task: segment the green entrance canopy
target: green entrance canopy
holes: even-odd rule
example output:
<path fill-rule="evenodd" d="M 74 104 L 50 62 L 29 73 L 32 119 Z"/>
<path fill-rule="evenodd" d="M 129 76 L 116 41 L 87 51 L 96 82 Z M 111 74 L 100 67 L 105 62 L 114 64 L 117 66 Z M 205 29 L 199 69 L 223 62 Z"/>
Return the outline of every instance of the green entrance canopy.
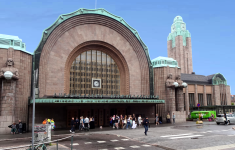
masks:
<path fill-rule="evenodd" d="M 35 103 L 91 103 L 89 104 L 94 103 L 120 103 L 118 104 L 123 103 L 134 103 L 132 104 L 137 103 L 165 103 L 165 100 L 146 99 L 71 99 L 55 98 L 45 99 L 47 98 L 43 99 L 35 99 Z M 33 100 L 30 100 L 31 105 L 33 102 Z"/>

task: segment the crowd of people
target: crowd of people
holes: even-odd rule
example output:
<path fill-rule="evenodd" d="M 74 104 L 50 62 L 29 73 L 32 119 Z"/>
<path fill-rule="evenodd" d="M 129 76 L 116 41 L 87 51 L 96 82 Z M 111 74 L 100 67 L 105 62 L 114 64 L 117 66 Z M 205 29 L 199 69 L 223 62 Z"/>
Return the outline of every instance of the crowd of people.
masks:
<path fill-rule="evenodd" d="M 75 121 L 73 116 L 71 122 L 71 127 L 70 131 L 71 133 L 75 133 L 75 130 L 78 129 L 78 131 L 83 131 L 81 130 L 89 131 L 89 128 L 93 128 L 95 127 L 94 118 L 95 117 L 90 117 L 90 118 L 81 116 L 78 120 L 78 116 Z"/>

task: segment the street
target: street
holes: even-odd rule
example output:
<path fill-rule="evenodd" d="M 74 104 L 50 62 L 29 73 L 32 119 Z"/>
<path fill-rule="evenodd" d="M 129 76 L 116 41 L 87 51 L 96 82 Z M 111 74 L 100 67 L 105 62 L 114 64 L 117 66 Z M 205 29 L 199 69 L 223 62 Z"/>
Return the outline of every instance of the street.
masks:
<path fill-rule="evenodd" d="M 121 129 L 116 130 L 116 129 L 109 128 L 104 131 L 100 130 L 95 131 L 94 133 L 91 129 L 89 132 L 75 132 L 73 140 L 73 149 L 76 150 L 84 150 L 82 149 L 96 150 L 100 149 L 105 150 L 125 149 L 162 150 L 197 150 L 201 149 L 206 150 L 235 150 L 235 131 L 231 128 L 235 125 L 218 125 L 214 122 L 205 122 L 201 125 L 198 125 L 194 122 L 186 122 L 186 123 L 171 125 L 163 125 L 158 126 L 151 124 L 149 131 L 147 136 L 144 135 L 144 128 L 130 129 L 129 130 Z M 17 140 L 17 142 L 11 141 L 0 141 L 1 149 L 3 146 L 10 147 L 8 146 L 24 145 L 29 144 L 29 138 L 24 140 Z M 59 149 L 71 149 L 71 138 L 65 140 L 59 141 Z M 52 140 L 62 138 L 70 135 L 67 130 L 63 132 L 65 133 L 52 138 Z M 48 150 L 55 150 L 57 146 L 48 146 Z"/>

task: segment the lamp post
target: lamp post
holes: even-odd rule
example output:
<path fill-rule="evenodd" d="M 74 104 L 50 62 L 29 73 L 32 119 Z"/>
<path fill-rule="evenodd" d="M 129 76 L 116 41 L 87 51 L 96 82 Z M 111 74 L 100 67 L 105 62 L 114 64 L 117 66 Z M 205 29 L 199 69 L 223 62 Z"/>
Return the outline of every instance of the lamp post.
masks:
<path fill-rule="evenodd" d="M 34 129 L 35 115 L 35 88 L 36 76 L 36 72 L 34 69 L 33 76 L 33 109 L 32 124 L 32 150 L 34 150 Z"/>

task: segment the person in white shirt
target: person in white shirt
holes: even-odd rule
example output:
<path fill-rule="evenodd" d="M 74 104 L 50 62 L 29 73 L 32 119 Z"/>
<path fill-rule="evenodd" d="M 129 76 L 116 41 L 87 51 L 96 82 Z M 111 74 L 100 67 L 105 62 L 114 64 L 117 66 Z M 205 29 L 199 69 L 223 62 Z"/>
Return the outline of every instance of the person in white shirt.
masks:
<path fill-rule="evenodd" d="M 138 118 L 139 126 L 141 126 L 142 120 L 141 116 L 140 114 Z"/>

